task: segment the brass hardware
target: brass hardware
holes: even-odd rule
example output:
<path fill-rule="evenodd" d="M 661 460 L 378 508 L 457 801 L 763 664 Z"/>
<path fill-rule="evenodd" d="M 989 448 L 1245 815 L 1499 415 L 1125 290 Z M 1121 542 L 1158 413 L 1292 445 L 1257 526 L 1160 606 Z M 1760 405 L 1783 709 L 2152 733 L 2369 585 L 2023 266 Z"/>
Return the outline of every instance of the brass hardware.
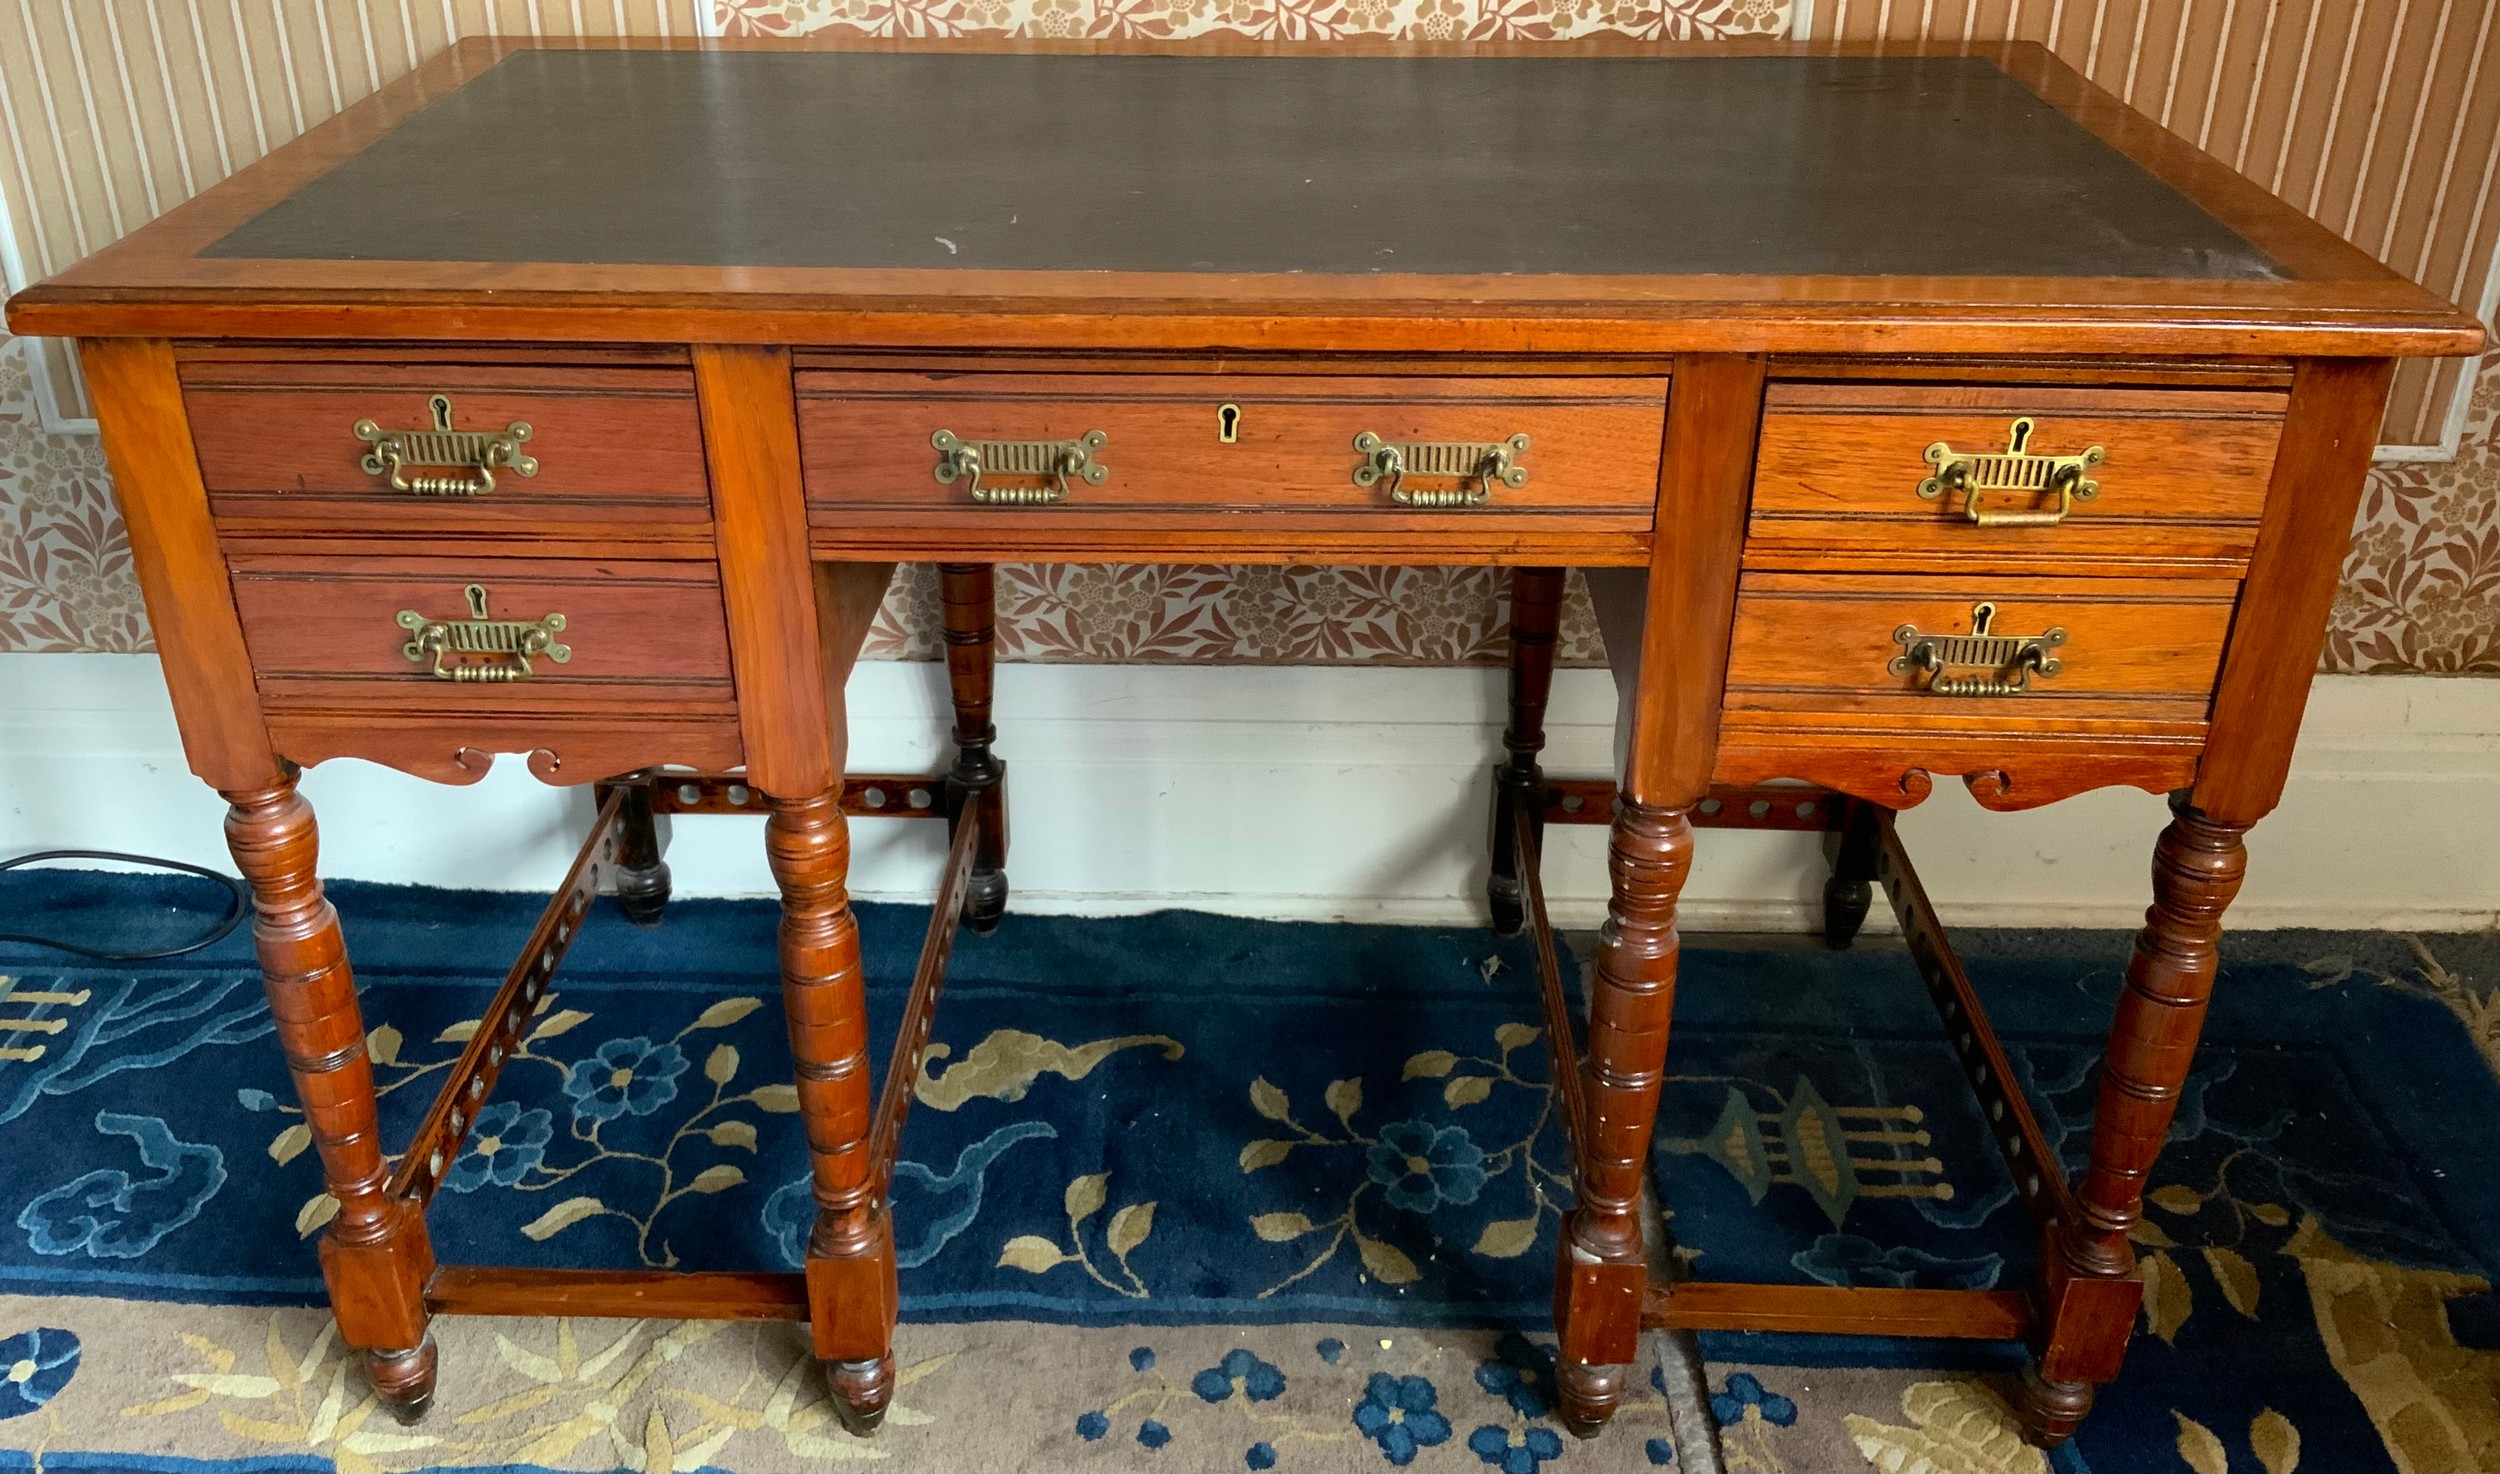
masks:
<path fill-rule="evenodd" d="M 402 652 L 410 662 L 425 663 L 430 657 L 435 678 L 459 682 L 519 682 L 532 677 L 531 657 L 543 654 L 555 663 L 568 663 L 573 652 L 553 638 L 567 627 L 566 615 L 552 612 L 534 621 L 496 620 L 489 614 L 487 589 L 473 583 L 464 590 L 470 613 L 466 620 L 437 620 L 409 608 L 397 612 L 397 624 L 413 633 Z M 446 663 L 448 656 L 473 654 L 505 657 L 502 664 Z"/>
<path fill-rule="evenodd" d="M 1949 697 L 2007 696 L 2024 692 L 2034 674 L 2043 679 L 2058 675 L 2063 664 L 2050 652 L 2066 643 L 2067 632 L 2060 626 L 2035 636 L 2002 636 L 1990 632 L 1996 610 L 1992 603 L 1974 604 L 1970 635 L 1925 634 L 1909 623 L 1897 627 L 1892 638 L 1904 652 L 1890 661 L 1887 670 L 1898 676 L 1929 672 L 1925 689 L 1932 694 Z M 1945 673 L 1955 667 L 1984 669 L 1992 673 L 1986 676 L 1955 676 Z"/>
<path fill-rule="evenodd" d="M 1237 444 L 1242 411 L 1238 404 L 1227 403 L 1217 407 L 1219 444 Z"/>
<path fill-rule="evenodd" d="M 1037 505 L 1066 501 L 1072 476 L 1090 485 L 1100 485 L 1109 469 L 1093 457 L 1107 445 L 1107 434 L 1095 429 L 1073 440 L 965 441 L 943 428 L 933 434 L 930 441 L 939 454 L 934 470 L 935 480 L 948 486 L 965 477 L 973 502 L 989 505 Z M 983 475 L 1050 476 L 1052 484 L 1038 487 L 983 486 Z"/>
<path fill-rule="evenodd" d="M 2079 454 L 2053 456 L 2030 453 L 2027 448 L 2035 423 L 2029 416 L 2011 422 L 2006 452 L 1977 454 L 1957 452 L 1942 441 L 1931 444 L 1923 455 L 1936 471 L 1917 486 L 1921 499 L 1938 500 L 1950 489 L 1963 492 L 1962 509 L 1972 523 L 1982 526 L 2053 526 L 2067 517 L 2075 501 L 2095 498 L 2099 484 L 2083 475 L 2104 460 L 2104 448 L 2095 444 Z M 2052 490 L 2058 495 L 2055 509 L 2033 506 L 2010 509 L 1983 505 L 1986 495 L 1993 492 L 2032 496 Z"/>
<path fill-rule="evenodd" d="M 452 428 L 453 407 L 449 396 L 437 393 L 428 399 L 433 424 L 428 430 L 384 432 L 370 419 L 357 421 L 352 433 L 371 447 L 359 464 L 367 474 L 386 477 L 392 490 L 424 496 L 478 497 L 496 489 L 495 470 L 508 468 L 525 477 L 537 474 L 538 461 L 520 452 L 520 445 L 533 434 L 530 424 L 515 420 L 502 431 L 457 431 Z M 469 474 L 454 476 L 409 476 L 410 467 L 461 468 Z"/>
<path fill-rule="evenodd" d="M 1515 489 L 1527 484 L 1528 471 L 1518 460 L 1530 447 L 1529 436 L 1520 433 L 1500 442 L 1388 442 L 1367 430 L 1354 437 L 1354 448 L 1366 458 L 1352 472 L 1355 485 L 1367 488 L 1385 479 L 1390 500 L 1397 505 L 1432 508 L 1474 507 L 1489 503 L 1495 481 Z M 1407 476 L 1447 477 L 1473 481 L 1474 485 L 1440 489 L 1413 489 L 1402 484 Z"/>

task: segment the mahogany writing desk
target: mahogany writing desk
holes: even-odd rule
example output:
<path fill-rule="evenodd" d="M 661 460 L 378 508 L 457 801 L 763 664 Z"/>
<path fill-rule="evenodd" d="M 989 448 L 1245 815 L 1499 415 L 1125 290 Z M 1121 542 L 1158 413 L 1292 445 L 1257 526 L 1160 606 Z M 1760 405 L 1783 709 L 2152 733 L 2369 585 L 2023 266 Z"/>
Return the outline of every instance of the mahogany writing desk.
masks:
<path fill-rule="evenodd" d="M 1495 921 L 1536 932 L 1578 1175 L 1556 1286 L 1565 1417 L 1591 1433 L 1619 1401 L 1645 1325 L 2030 1338 L 2024 1414 L 2042 1438 L 2064 1437 L 2117 1368 L 2140 1297 L 2127 1236 L 2194 1047 L 2247 829 L 2279 795 L 2394 358 L 2479 350 L 2481 329 L 2024 45 L 1973 55 L 1499 48 L 1176 55 L 1078 46 L 790 51 L 469 43 L 11 305 L 15 330 L 79 337 L 192 767 L 227 796 L 277 1024 L 339 1209 L 320 1245 L 337 1318 L 386 1400 L 413 1417 L 434 1384 L 428 1315 L 457 1310 L 806 1318 L 846 1418 L 872 1428 L 890 1393 L 897 1279 L 883 1190 L 958 917 L 991 925 L 1006 901 L 1003 767 L 991 751 L 989 566 L 995 559 L 1476 563 L 1516 568 L 1511 753 L 1494 783 Z M 1664 1064 L 1691 827 L 1711 820 L 1827 829 L 1831 935 L 1845 942 L 1883 880 L 2044 1240 L 2029 1293 L 1652 1283 L 1637 1203 Z M 666 896 L 651 812 L 681 806 L 768 810 L 789 1024 L 820 1212 L 802 1277 L 509 1270 L 436 1264 L 422 1214 L 605 871 L 646 920 Z M 296 769 L 342 755 L 468 782 L 501 751 L 605 792 L 592 838 L 411 1147 L 379 1142 L 363 1027 Z M 2078 1181 L 2060 1171 L 1890 828 L 1940 774 L 2009 809 L 2116 783 L 2175 794 Z M 845 779 L 842 682 L 897 558 L 942 563 L 959 757 L 945 776 Z M 844 811 L 943 815 L 954 843 L 893 1069 L 872 1099 Z M 1626 752 L 1615 783 L 1547 781 L 1537 764 L 1563 569 L 1592 569 L 1624 694 Z M 1544 823 L 1610 818 L 1613 894 L 1580 1058 L 1535 874 Z"/>

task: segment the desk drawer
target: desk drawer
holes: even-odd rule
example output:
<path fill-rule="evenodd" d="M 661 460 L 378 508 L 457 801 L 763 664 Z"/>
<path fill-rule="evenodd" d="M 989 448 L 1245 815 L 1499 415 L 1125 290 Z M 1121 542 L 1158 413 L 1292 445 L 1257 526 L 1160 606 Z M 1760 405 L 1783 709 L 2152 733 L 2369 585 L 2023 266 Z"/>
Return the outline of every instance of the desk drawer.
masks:
<path fill-rule="evenodd" d="M 989 508 L 1026 519 L 1105 510 L 1182 509 L 1406 514 L 1495 519 L 1506 513 L 1610 513 L 1647 519 L 1655 502 L 1666 390 L 1664 378 L 1047 374 L 810 370 L 798 374 L 803 459 L 810 507 L 820 514 L 870 506 Z"/>
<path fill-rule="evenodd" d="M 714 567 L 702 563 L 470 558 L 365 558 L 346 565 L 335 559 L 239 555 L 231 560 L 233 588 L 263 704 L 434 714 L 447 712 L 550 713 L 604 709 L 637 714 L 727 708 L 733 700 L 724 608 Z"/>
<path fill-rule="evenodd" d="M 2060 716 L 2155 722 L 2203 721 L 2233 613 L 2237 584 L 2215 579 L 1838 577 L 1754 572 L 1741 578 L 1725 700 L 1730 711 L 1849 712 L 1954 724 Z"/>
<path fill-rule="evenodd" d="M 1767 393 L 1746 560 L 1751 567 L 1900 566 L 1905 558 L 1926 566 L 2068 571 L 2083 563 L 2144 565 L 2146 570 L 2234 577 L 2247 562 L 2268 487 L 2286 396 L 2270 391 L 1782 383 Z"/>
<path fill-rule="evenodd" d="M 262 519 L 309 531 L 553 531 L 592 523 L 704 525 L 710 518 L 707 477 L 690 367 L 448 363 L 407 365 L 351 359 L 213 357 L 184 361 L 181 373 L 199 461 L 213 511 L 221 520 Z"/>

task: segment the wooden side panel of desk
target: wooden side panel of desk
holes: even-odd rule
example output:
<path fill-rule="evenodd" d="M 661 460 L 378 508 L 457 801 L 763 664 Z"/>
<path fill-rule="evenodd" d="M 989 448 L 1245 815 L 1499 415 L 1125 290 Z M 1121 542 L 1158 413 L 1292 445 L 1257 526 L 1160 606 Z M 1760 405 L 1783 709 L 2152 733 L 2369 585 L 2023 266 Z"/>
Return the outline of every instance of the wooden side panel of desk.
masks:
<path fill-rule="evenodd" d="M 140 582 L 188 759 L 195 773 L 221 791 L 262 787 L 278 779 L 278 763 L 256 699 L 251 663 L 210 512 L 170 344 L 162 340 L 112 338 L 82 342 L 81 357 L 130 537 L 134 569 Z"/>

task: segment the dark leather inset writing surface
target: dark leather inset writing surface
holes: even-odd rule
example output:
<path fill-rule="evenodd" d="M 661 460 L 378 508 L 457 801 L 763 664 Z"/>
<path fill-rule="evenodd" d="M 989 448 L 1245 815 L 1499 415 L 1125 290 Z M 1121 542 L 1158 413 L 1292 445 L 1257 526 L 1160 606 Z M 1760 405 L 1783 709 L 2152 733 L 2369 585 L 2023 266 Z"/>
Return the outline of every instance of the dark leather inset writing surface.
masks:
<path fill-rule="evenodd" d="M 2266 280 L 2280 275 L 2252 245 L 1981 59 L 1210 57 L 549 50 L 517 53 L 209 248 L 211 257 L 1199 272 L 2078 276 Z"/>

